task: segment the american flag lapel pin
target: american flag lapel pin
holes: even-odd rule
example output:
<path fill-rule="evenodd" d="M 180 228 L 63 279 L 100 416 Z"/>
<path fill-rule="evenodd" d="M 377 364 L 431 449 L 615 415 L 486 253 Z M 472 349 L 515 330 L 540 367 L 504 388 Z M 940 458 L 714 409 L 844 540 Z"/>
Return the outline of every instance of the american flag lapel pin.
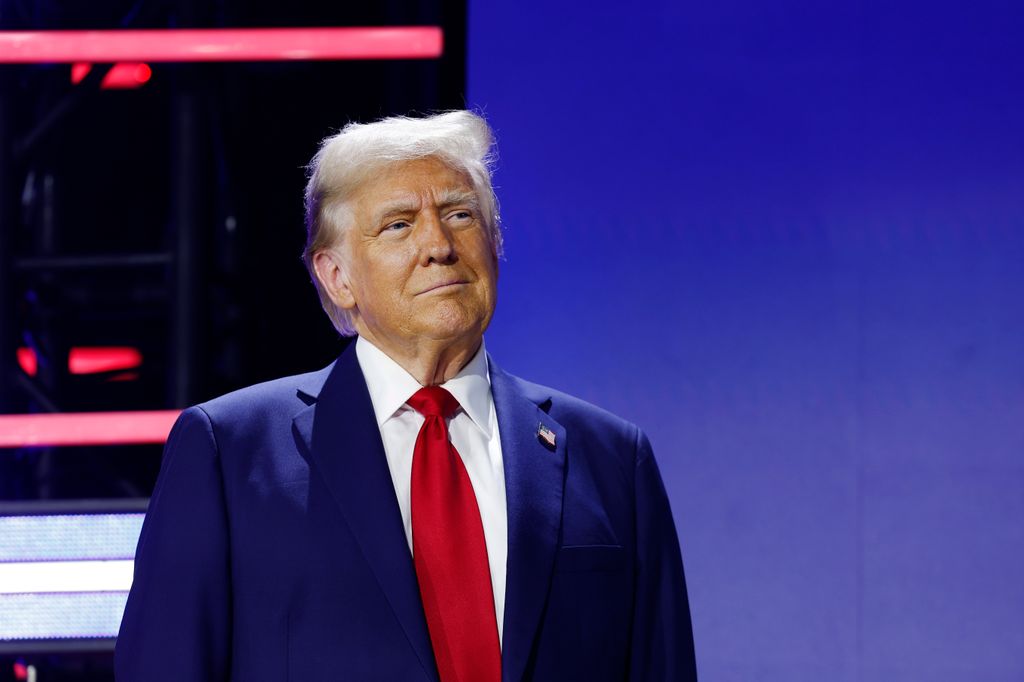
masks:
<path fill-rule="evenodd" d="M 553 451 L 556 446 L 556 434 L 541 422 L 538 426 L 537 436 L 539 440 L 549 449 Z"/>

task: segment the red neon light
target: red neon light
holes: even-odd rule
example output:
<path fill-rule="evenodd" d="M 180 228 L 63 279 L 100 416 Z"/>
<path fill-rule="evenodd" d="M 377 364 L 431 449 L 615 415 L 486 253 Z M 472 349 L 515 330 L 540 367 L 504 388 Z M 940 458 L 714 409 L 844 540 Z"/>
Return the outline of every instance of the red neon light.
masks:
<path fill-rule="evenodd" d="M 152 69 L 145 63 L 120 62 L 114 65 L 106 74 L 101 83 L 101 89 L 132 89 L 140 87 L 151 79 Z M 77 62 L 72 64 L 71 75 L 71 83 L 78 84 L 85 78 L 92 69 L 92 64 L 84 62 Z"/>
<path fill-rule="evenodd" d="M 37 374 L 38 368 L 38 360 L 34 351 L 29 348 L 19 347 L 16 352 L 18 364 L 26 374 L 33 377 Z"/>
<path fill-rule="evenodd" d="M 141 366 L 143 359 L 141 352 L 137 349 L 132 347 L 75 347 L 70 350 L 68 358 L 68 369 L 71 374 L 78 375 L 108 372 L 137 368 Z M 28 376 L 35 376 L 38 370 L 38 359 L 33 349 L 25 347 L 17 348 L 17 359 L 20 367 Z"/>
<path fill-rule="evenodd" d="M 164 443 L 180 410 L 156 411 L 0 415 L 0 448 L 62 446 L 109 445 Z"/>
<path fill-rule="evenodd" d="M 141 366 L 143 358 L 138 349 L 131 347 L 75 347 L 70 350 L 68 361 L 69 370 L 71 374 L 88 374 L 130 369 Z"/>
<path fill-rule="evenodd" d="M 421 27 L 307 28 L 120 30 L 88 31 L 0 31 L 0 63 L 39 63 L 189 62 L 378 59 L 416 59 L 441 57 L 443 47 L 443 34 L 439 26 Z"/>
<path fill-rule="evenodd" d="M 149 81 L 152 75 L 152 70 L 148 64 L 142 63 L 132 64 L 132 72 L 130 75 L 130 79 L 139 85 L 143 84 Z M 118 67 L 115 64 L 115 69 Z"/>
<path fill-rule="evenodd" d="M 92 68 L 91 64 L 84 62 L 77 62 L 72 64 L 71 73 L 71 80 L 72 84 L 79 84 L 88 74 Z"/>

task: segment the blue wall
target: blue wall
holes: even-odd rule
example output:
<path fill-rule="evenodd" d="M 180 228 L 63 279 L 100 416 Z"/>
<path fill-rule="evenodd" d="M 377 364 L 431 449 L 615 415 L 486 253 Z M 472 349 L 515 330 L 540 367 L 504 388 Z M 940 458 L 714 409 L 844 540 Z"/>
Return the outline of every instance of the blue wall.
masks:
<path fill-rule="evenodd" d="M 498 132 L 501 158 L 497 182 L 506 224 L 507 260 L 502 266 L 498 313 L 487 347 L 510 370 L 580 395 L 638 422 L 652 437 L 673 501 L 688 571 L 700 672 L 704 681 L 1024 680 L 1024 34 L 1024 5 L 1013 2 L 756 2 L 674 3 L 549 2 L 544 5 L 475 0 L 470 2 L 469 103 L 485 112 Z"/>

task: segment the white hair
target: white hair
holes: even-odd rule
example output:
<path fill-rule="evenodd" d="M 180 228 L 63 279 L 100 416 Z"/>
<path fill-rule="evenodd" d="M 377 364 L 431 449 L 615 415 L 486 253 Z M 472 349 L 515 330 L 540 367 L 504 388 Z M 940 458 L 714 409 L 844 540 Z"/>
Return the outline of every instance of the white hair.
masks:
<path fill-rule="evenodd" d="M 308 166 L 309 176 L 305 191 L 305 217 L 307 236 L 303 259 L 315 285 L 325 311 L 340 334 L 350 336 L 356 333 L 349 311 L 336 307 L 317 277 L 313 267 L 313 258 L 318 252 L 335 247 L 352 223 L 352 213 L 347 204 L 363 183 L 389 165 L 432 156 L 468 175 L 480 203 L 483 221 L 496 254 L 502 255 L 502 239 L 498 206 L 491 182 L 493 137 L 491 129 L 483 118 L 469 111 L 451 111 L 421 118 L 391 117 L 367 124 L 349 123 L 338 133 L 323 140 L 318 151 Z"/>

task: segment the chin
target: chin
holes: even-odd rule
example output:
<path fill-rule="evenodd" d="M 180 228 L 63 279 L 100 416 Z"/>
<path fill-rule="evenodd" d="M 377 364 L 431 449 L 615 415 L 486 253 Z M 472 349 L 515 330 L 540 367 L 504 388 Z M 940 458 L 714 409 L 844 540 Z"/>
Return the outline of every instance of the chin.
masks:
<path fill-rule="evenodd" d="M 460 307 L 443 306 L 422 320 L 420 327 L 422 336 L 437 340 L 443 340 L 447 339 L 456 340 L 474 336 L 481 336 L 489 318 L 469 313 Z"/>
<path fill-rule="evenodd" d="M 446 340 L 457 341 L 468 337 L 477 336 L 482 336 L 482 330 L 477 325 L 435 325 L 426 326 L 420 333 L 422 337 L 440 341 Z"/>

